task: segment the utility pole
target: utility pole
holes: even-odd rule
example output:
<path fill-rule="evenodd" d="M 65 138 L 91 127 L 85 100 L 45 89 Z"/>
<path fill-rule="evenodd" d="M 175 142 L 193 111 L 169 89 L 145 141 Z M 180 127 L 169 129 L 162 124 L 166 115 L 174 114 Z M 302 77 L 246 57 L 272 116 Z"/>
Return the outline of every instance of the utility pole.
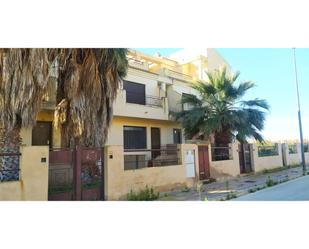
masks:
<path fill-rule="evenodd" d="M 293 48 L 294 62 L 295 76 L 295 80 L 297 92 L 298 108 L 298 113 L 299 129 L 300 135 L 301 151 L 301 155 L 303 170 L 303 175 L 306 175 L 306 167 L 304 151 L 304 146 L 303 137 L 302 128 L 301 115 L 300 100 L 299 95 L 298 80 L 297 73 L 296 56 L 296 50 L 297 49 Z"/>

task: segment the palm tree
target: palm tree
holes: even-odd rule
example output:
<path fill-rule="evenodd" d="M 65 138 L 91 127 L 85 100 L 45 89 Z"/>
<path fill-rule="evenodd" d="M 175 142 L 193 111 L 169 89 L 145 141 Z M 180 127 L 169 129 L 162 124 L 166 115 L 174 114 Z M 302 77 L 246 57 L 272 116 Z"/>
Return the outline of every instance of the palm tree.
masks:
<path fill-rule="evenodd" d="M 112 104 L 116 96 L 117 89 L 120 81 L 126 74 L 127 66 L 126 49 L 0 49 L 0 153 L 18 153 L 21 142 L 19 131 L 23 127 L 32 127 L 36 122 L 36 118 L 41 106 L 48 85 L 51 66 L 56 63 L 59 73 L 57 95 L 57 107 L 55 112 L 56 122 L 62 129 L 65 143 L 68 144 L 72 139 L 81 144 L 101 146 L 105 143 L 108 128 L 112 115 Z M 19 157 L 0 157 L 0 168 L 4 173 L 0 176 L 0 180 L 13 180 L 18 179 L 17 169 L 19 165 Z"/>
<path fill-rule="evenodd" d="M 189 110 L 184 110 L 176 114 L 176 119 L 180 121 L 184 128 L 186 137 L 189 139 L 195 138 L 204 139 L 209 139 L 212 135 L 216 146 L 224 146 L 236 139 L 241 142 L 246 142 L 248 138 L 253 138 L 263 143 L 263 138 L 260 132 L 263 130 L 265 118 L 265 110 L 269 110 L 269 106 L 265 100 L 258 99 L 248 100 L 244 100 L 243 97 L 247 91 L 255 86 L 251 81 L 246 81 L 236 85 L 235 83 L 240 73 L 228 74 L 225 67 L 207 74 L 209 80 L 204 82 L 200 81 L 192 85 L 192 88 L 196 90 L 197 95 L 183 95 L 181 103 L 190 106 Z"/>
<path fill-rule="evenodd" d="M 50 63 L 49 58 L 49 49 L 0 49 L 0 153 L 19 153 L 19 148 L 21 141 L 20 134 L 19 134 L 21 127 L 30 127 L 35 124 L 37 114 L 39 111 L 42 97 L 46 89 L 49 76 Z M 6 156 L 0 158 L 0 180 L 17 180 L 18 176 L 19 156 Z"/>
<path fill-rule="evenodd" d="M 117 93 L 117 90 L 122 79 L 126 75 L 128 63 L 126 57 L 127 49 L 61 49 L 57 51 L 59 66 L 59 75 L 57 91 L 57 105 L 55 113 L 55 125 L 61 127 L 62 141 L 62 146 L 73 146 L 78 144 L 88 146 L 93 146 L 100 147 L 104 145 L 107 137 L 108 130 L 113 114 L 113 103 Z"/>

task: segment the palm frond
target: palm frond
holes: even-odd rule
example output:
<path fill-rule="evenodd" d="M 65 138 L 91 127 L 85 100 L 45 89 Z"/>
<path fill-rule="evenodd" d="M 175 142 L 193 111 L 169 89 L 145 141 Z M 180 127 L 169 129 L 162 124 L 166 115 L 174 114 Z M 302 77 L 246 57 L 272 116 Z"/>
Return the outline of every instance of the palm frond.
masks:
<path fill-rule="evenodd" d="M 59 57 L 59 73 L 57 97 L 58 105 L 55 112 L 55 123 L 61 126 L 63 144 L 66 146 L 73 145 L 77 143 L 88 146 L 103 146 L 106 140 L 108 129 L 112 119 L 113 107 L 113 102 L 116 97 L 118 87 L 123 77 L 126 75 L 128 62 L 126 57 L 127 49 L 61 49 L 58 51 Z"/>
<path fill-rule="evenodd" d="M 252 137 L 259 141 L 263 141 L 260 131 L 264 128 L 265 117 L 266 113 L 262 110 L 269 110 L 269 104 L 264 100 L 257 99 L 246 101 L 241 100 L 247 91 L 256 85 L 250 81 L 245 81 L 237 86 L 235 83 L 241 73 L 228 74 L 226 68 L 221 68 L 212 72 L 207 72 L 208 77 L 208 81 L 199 81 L 192 86 L 200 94 L 201 100 L 193 96 L 187 97 L 183 97 L 183 103 L 191 103 L 193 108 L 189 111 L 183 111 L 176 117 L 181 121 L 186 133 L 192 136 L 198 134 L 201 136 L 208 137 L 212 134 L 215 134 L 215 139 L 221 140 L 217 143 L 222 144 L 231 142 L 235 137 L 240 141 L 244 142 L 247 138 Z"/>

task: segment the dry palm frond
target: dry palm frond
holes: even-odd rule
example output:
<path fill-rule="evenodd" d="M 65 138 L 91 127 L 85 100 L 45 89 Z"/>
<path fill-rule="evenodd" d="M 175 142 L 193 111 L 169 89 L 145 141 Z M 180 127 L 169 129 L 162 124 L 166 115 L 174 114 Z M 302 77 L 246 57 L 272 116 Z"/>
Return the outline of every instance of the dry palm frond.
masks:
<path fill-rule="evenodd" d="M 49 76 L 50 63 L 49 58 L 50 57 L 48 49 L 0 49 L 0 127 L 2 127 L 9 132 L 16 128 L 32 126 L 36 121 L 37 113 L 39 112 L 43 96 L 45 92 Z"/>
<path fill-rule="evenodd" d="M 23 127 L 30 127 L 35 124 L 37 115 L 40 110 L 42 100 L 46 93 L 52 64 L 56 61 L 58 69 L 57 107 L 55 113 L 55 124 L 61 126 L 63 145 L 72 145 L 76 142 L 89 146 L 102 146 L 105 142 L 112 115 L 112 107 L 120 81 L 126 74 L 127 66 L 126 49 L 0 49 L 0 126 L 8 132 Z"/>
<path fill-rule="evenodd" d="M 125 76 L 127 68 L 126 49 L 58 49 L 56 53 L 58 57 L 59 73 L 57 95 L 57 107 L 55 113 L 55 125 L 61 125 L 63 146 L 73 145 L 77 143 L 88 146 L 102 146 L 106 141 L 108 129 L 112 118 L 112 107 L 121 79 Z"/>

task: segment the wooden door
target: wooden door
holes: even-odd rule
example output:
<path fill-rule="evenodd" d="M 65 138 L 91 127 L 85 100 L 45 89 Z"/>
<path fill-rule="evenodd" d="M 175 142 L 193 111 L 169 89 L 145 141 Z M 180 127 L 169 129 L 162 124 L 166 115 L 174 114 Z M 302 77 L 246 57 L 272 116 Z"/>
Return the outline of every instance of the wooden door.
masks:
<path fill-rule="evenodd" d="M 250 144 L 240 144 L 238 149 L 239 155 L 240 173 L 247 173 L 252 172 L 252 164 L 251 153 L 251 149 Z"/>
<path fill-rule="evenodd" d="M 50 145 L 48 146 L 52 147 L 52 122 L 38 121 L 36 125 L 36 126 L 33 127 L 32 134 L 32 145 Z"/>
<path fill-rule="evenodd" d="M 209 157 L 208 146 L 198 146 L 199 165 L 199 176 L 200 180 L 204 180 L 210 177 L 209 159 Z"/>
<path fill-rule="evenodd" d="M 173 129 L 173 136 L 174 144 L 180 144 L 182 143 L 181 134 L 181 129 Z"/>
<path fill-rule="evenodd" d="M 157 157 L 161 154 L 160 151 L 161 144 L 160 133 L 160 128 L 156 128 L 152 127 L 151 130 L 151 149 L 155 151 L 152 151 L 152 159 L 156 158 Z"/>

